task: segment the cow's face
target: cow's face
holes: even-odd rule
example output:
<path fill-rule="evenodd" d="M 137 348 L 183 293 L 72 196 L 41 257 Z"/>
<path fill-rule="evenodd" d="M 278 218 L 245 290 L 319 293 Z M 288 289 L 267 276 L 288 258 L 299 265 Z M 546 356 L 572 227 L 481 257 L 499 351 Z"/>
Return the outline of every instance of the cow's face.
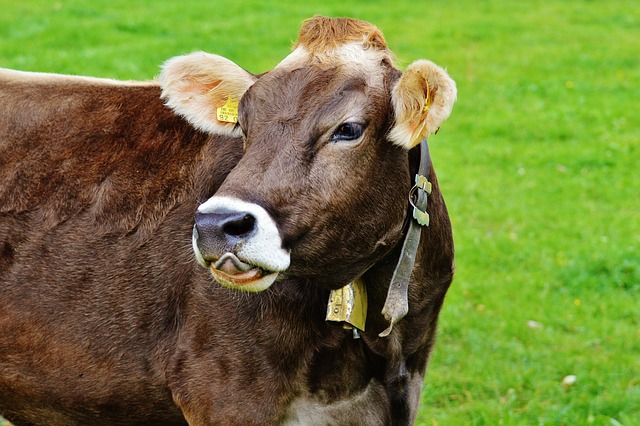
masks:
<path fill-rule="evenodd" d="M 210 269 L 217 281 L 226 286 L 251 291 L 266 290 L 276 279 L 307 278 L 328 288 L 338 288 L 360 275 L 401 240 L 410 181 L 407 151 L 429 133 L 435 131 L 450 112 L 455 96 L 455 84 L 440 68 L 427 61 L 417 61 L 403 74 L 393 67 L 391 56 L 375 27 L 367 27 L 371 34 L 325 48 L 302 42 L 306 38 L 317 40 L 319 36 L 305 34 L 302 28 L 299 47 L 275 69 L 257 79 L 221 57 L 198 54 L 173 59 L 165 67 L 161 80 L 167 103 L 201 129 L 245 138 L 245 154 L 214 196 L 199 206 L 195 216 L 193 245 L 197 260 Z M 228 99 L 239 100 L 237 123 L 216 115 Z"/>

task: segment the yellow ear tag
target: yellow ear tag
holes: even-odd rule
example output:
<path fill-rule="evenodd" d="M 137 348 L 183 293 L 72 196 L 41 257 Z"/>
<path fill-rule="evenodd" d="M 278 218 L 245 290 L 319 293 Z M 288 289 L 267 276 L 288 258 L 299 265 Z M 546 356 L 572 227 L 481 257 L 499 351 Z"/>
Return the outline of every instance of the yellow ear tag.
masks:
<path fill-rule="evenodd" d="M 431 104 L 430 93 L 430 89 L 428 80 L 426 80 L 427 91 L 426 92 L 426 97 L 422 111 L 422 113 L 423 113 L 427 112 L 430 108 Z"/>
<path fill-rule="evenodd" d="M 230 97 L 228 97 L 226 102 L 223 106 L 216 109 L 217 120 L 221 122 L 233 123 L 237 123 L 238 119 L 238 107 L 239 101 Z"/>

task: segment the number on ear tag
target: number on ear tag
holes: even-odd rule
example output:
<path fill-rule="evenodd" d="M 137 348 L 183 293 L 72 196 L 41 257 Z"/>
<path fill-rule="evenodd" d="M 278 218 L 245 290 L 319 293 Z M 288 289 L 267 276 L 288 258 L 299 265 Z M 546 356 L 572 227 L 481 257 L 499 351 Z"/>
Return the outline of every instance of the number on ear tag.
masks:
<path fill-rule="evenodd" d="M 237 123 L 238 119 L 238 107 L 239 101 L 232 98 L 228 97 L 226 102 L 223 106 L 216 109 L 216 116 L 218 121 L 222 122 L 233 123 Z"/>

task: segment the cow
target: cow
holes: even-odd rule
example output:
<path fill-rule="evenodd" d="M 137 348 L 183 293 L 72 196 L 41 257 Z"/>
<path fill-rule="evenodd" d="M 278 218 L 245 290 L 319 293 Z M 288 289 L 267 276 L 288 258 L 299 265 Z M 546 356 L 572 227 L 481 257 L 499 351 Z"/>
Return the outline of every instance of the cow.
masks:
<path fill-rule="evenodd" d="M 400 72 L 379 28 L 357 19 L 315 17 L 304 21 L 291 54 L 265 74 L 253 75 L 224 57 L 198 52 L 169 59 L 154 82 L 135 82 L 0 70 L 0 414 L 17 425 L 410 424 L 415 421 L 439 312 L 454 272 L 454 249 L 449 217 L 424 141 L 451 113 L 457 86 L 444 70 L 428 60 L 418 60 Z M 415 227 L 414 211 L 425 225 Z"/>

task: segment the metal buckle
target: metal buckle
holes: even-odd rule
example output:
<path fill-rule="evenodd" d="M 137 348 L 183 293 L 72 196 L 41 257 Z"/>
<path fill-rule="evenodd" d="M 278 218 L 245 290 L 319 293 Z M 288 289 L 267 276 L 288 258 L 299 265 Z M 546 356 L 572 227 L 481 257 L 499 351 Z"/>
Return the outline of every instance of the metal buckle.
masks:
<path fill-rule="evenodd" d="M 424 192 L 424 198 L 432 193 L 432 185 L 425 176 L 417 174 L 415 178 L 415 185 L 411 189 L 409 193 L 409 202 L 413 208 L 413 217 L 421 226 L 428 226 L 430 219 L 429 214 L 426 212 L 425 203 L 420 200 L 422 195 L 418 195 L 418 199 L 414 203 L 414 198 L 419 188 Z M 421 204 L 420 208 L 415 204 Z"/>

